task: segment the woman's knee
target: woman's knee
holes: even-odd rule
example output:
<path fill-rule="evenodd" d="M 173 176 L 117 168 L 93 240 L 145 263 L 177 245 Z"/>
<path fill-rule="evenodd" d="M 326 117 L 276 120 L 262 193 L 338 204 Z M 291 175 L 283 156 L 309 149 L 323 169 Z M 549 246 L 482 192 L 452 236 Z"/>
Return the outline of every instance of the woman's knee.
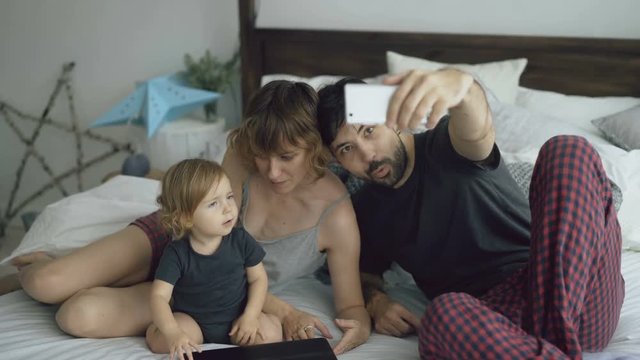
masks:
<path fill-rule="evenodd" d="M 78 337 L 99 337 L 101 326 L 104 322 L 104 313 L 99 305 L 102 295 L 106 288 L 101 288 L 96 288 L 81 290 L 63 303 L 56 314 L 56 321 L 61 330 L 71 335 Z"/>
<path fill-rule="evenodd" d="M 57 270 L 53 264 L 44 264 L 35 268 L 29 268 L 21 270 L 19 277 L 22 288 L 34 299 L 41 302 L 51 304 L 57 304 L 62 302 L 74 294 L 65 293 L 65 287 L 66 280 L 64 274 Z"/>

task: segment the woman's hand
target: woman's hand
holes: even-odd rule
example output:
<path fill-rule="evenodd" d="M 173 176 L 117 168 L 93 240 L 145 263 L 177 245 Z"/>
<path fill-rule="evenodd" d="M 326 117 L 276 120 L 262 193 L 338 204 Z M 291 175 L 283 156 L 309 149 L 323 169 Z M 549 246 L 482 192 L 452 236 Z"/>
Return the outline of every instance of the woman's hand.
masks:
<path fill-rule="evenodd" d="M 243 314 L 237 319 L 233 323 L 232 328 L 229 334 L 231 339 L 232 343 L 239 345 L 250 345 L 255 344 L 257 339 L 258 333 L 259 322 L 257 317 L 247 315 Z"/>
<path fill-rule="evenodd" d="M 358 320 L 344 319 L 335 319 L 335 323 L 343 332 L 342 338 L 339 342 L 333 349 L 334 353 L 338 355 L 342 354 L 362 344 L 367 341 L 370 333 L 370 330 L 361 325 L 361 324 Z"/>
<path fill-rule="evenodd" d="M 284 339 L 288 341 L 291 340 L 295 340 L 310 339 L 315 337 L 315 329 L 319 330 L 323 337 L 331 339 L 333 338 L 326 325 L 317 318 L 305 312 L 295 309 L 294 309 L 282 319 L 282 323 Z"/>
<path fill-rule="evenodd" d="M 170 356 L 170 360 L 173 360 L 175 354 L 176 359 L 182 359 L 185 354 L 189 360 L 193 360 L 192 352 L 195 351 L 201 352 L 201 348 L 194 342 L 190 339 L 184 331 L 180 330 L 171 333 L 165 335 L 166 340 L 169 345 Z"/>

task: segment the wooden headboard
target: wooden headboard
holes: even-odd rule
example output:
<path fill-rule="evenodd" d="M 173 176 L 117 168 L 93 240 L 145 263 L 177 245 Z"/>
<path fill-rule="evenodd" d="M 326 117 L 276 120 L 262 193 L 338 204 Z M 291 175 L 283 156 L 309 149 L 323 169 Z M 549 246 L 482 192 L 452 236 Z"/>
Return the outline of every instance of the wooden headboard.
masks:
<path fill-rule="evenodd" d="M 255 27 L 255 0 L 239 0 L 242 66 L 242 86 L 243 104 L 259 88 L 261 76 L 265 74 L 282 73 L 303 76 L 330 75 L 349 75 L 359 77 L 375 76 L 386 72 L 385 51 L 390 50 L 407 55 L 443 62 L 471 64 L 523 57 L 528 58 L 528 64 L 519 84 L 526 87 L 577 95 L 600 96 L 631 96 L 640 97 L 640 40 L 482 35 L 465 35 L 420 33 L 259 29 Z"/>

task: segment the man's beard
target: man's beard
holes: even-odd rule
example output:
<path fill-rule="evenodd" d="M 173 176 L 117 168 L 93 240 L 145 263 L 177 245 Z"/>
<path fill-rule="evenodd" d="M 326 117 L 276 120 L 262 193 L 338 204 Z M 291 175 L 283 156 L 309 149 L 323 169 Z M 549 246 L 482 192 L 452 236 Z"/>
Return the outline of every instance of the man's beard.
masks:
<path fill-rule="evenodd" d="M 407 165 L 408 159 L 406 148 L 399 138 L 398 145 L 395 150 L 392 158 L 387 158 L 380 160 L 371 162 L 366 172 L 368 178 L 364 180 L 377 184 L 389 187 L 393 187 L 397 184 L 404 174 Z M 379 167 L 386 164 L 390 164 L 391 169 L 387 175 L 383 178 L 377 178 L 372 175 Z"/>

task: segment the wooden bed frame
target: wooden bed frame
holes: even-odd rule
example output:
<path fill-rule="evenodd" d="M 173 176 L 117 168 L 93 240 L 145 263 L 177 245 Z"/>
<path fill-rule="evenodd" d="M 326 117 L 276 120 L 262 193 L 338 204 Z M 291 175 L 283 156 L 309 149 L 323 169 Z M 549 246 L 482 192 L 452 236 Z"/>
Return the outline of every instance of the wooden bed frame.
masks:
<path fill-rule="evenodd" d="M 255 0 L 239 0 L 242 67 L 242 95 L 244 104 L 259 87 L 261 76 L 266 74 L 281 73 L 302 76 L 331 75 L 350 75 L 364 78 L 386 73 L 385 51 L 389 50 L 441 62 L 478 63 L 523 57 L 528 58 L 528 64 L 521 78 L 520 84 L 526 87 L 577 95 L 600 96 L 631 96 L 640 97 L 640 40 L 482 35 L 465 35 L 421 33 L 343 31 L 280 30 L 255 28 Z"/>

